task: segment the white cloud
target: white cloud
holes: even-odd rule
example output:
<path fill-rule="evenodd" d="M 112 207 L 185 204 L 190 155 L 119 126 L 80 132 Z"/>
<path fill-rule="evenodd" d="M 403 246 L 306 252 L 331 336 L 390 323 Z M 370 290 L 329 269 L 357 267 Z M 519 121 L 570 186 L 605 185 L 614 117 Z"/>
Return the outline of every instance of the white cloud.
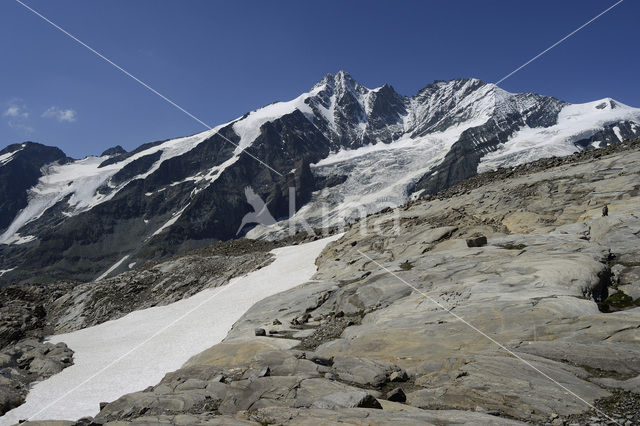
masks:
<path fill-rule="evenodd" d="M 11 105 L 6 109 L 2 116 L 9 117 L 23 119 L 24 119 L 28 118 L 29 114 L 29 113 L 25 111 L 25 108 L 17 105 Z"/>
<path fill-rule="evenodd" d="M 6 124 L 17 132 L 26 136 L 33 134 L 36 130 L 28 124 L 29 120 L 28 119 L 30 115 L 26 106 L 21 99 L 15 98 L 3 104 L 6 108 L 2 113 L 2 117 L 6 117 Z"/>
<path fill-rule="evenodd" d="M 71 109 L 63 109 L 56 106 L 52 106 L 45 111 L 42 115 L 42 117 L 49 118 L 53 118 L 60 122 L 73 122 L 77 120 L 77 114 L 75 110 Z"/>

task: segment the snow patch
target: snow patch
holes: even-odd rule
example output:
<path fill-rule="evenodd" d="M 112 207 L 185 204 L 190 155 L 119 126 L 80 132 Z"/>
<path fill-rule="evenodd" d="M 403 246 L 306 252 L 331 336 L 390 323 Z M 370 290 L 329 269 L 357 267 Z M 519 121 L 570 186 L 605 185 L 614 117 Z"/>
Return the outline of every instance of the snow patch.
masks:
<path fill-rule="evenodd" d="M 0 166 L 7 164 L 11 161 L 12 161 L 14 155 L 19 152 L 23 150 L 26 146 L 26 144 L 21 144 L 20 148 L 17 149 L 17 150 L 0 155 Z"/>
<path fill-rule="evenodd" d="M 422 194 L 426 190 L 422 189 L 420 190 L 415 192 L 410 195 L 409 199 L 413 201 L 416 200 L 418 200 Z"/>
<path fill-rule="evenodd" d="M 36 240 L 38 238 L 35 236 L 30 235 L 26 236 L 22 236 L 18 233 L 16 233 L 4 241 L 0 242 L 0 244 L 11 245 L 18 245 L 25 244 L 32 241 Z"/>
<path fill-rule="evenodd" d="M 336 131 L 337 129 L 335 118 L 335 113 L 336 95 L 335 93 L 331 95 L 329 102 L 329 106 L 328 108 L 318 102 L 316 106 L 323 118 L 327 121 L 328 125 L 331 130 Z"/>
<path fill-rule="evenodd" d="M 0 277 L 7 273 L 12 271 L 16 269 L 15 267 L 13 268 L 8 269 L 0 270 Z"/>
<path fill-rule="evenodd" d="M 127 255 L 113 265 L 106 271 L 95 280 L 95 281 L 99 281 L 105 278 L 112 272 L 115 270 L 124 262 L 131 256 Z"/>
<path fill-rule="evenodd" d="M 154 236 L 158 235 L 171 226 L 179 219 L 186 208 L 185 206 L 184 208 L 177 212 L 173 214 L 171 218 L 164 224 L 151 235 Z"/>
<path fill-rule="evenodd" d="M 338 239 L 341 234 L 309 243 L 272 250 L 275 260 L 266 267 L 231 281 L 223 287 L 206 289 L 189 298 L 164 306 L 137 311 L 115 320 L 74 332 L 50 337 L 52 343 L 65 342 L 74 352 L 74 364 L 48 379 L 35 384 L 30 391 L 24 404 L 0 418 L 1 425 L 15 424 L 19 419 L 41 420 L 46 419 L 73 420 L 86 416 L 96 416 L 101 401 L 113 401 L 124 394 L 139 391 L 156 384 L 169 372 L 177 370 L 193 356 L 222 341 L 236 321 L 253 305 L 264 298 L 308 282 L 316 270 L 315 260 L 327 244 Z"/>
<path fill-rule="evenodd" d="M 622 136 L 620 128 L 618 126 L 614 126 L 612 129 L 614 132 L 619 141 L 622 142 L 623 140 L 623 136 Z"/>
<path fill-rule="evenodd" d="M 251 112 L 246 118 L 236 121 L 233 125 L 233 131 L 241 138 L 234 152 L 237 155 L 250 146 L 260 133 L 262 125 L 298 110 L 308 116 L 313 116 L 313 111 L 304 101 L 318 91 L 316 90 L 304 94 L 288 102 L 278 102 Z"/>

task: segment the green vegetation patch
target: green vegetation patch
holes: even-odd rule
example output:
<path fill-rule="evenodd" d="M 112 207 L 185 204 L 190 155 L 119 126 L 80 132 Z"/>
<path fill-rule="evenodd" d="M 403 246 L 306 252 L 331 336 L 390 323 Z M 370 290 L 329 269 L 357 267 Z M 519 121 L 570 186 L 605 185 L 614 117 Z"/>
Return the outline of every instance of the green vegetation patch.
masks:
<path fill-rule="evenodd" d="M 623 292 L 618 290 L 617 292 L 607 297 L 603 302 L 608 305 L 611 311 L 617 311 L 632 308 L 640 305 L 640 299 L 633 300 L 633 298 Z"/>
<path fill-rule="evenodd" d="M 413 269 L 414 265 L 413 263 L 407 260 L 406 261 L 400 264 L 400 268 L 403 270 L 407 271 Z"/>

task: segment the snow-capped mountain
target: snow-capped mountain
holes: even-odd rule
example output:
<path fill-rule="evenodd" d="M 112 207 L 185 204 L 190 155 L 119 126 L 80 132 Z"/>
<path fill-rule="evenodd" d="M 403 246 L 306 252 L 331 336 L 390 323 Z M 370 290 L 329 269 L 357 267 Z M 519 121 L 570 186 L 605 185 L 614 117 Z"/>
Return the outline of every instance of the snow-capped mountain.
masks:
<path fill-rule="evenodd" d="M 344 72 L 326 76 L 308 92 L 291 101 L 271 104 L 213 129 L 188 137 L 146 144 L 128 153 L 118 146 L 100 155 L 72 161 L 59 150 L 34 143 L 11 145 L 0 152 L 0 283 L 26 280 L 45 281 L 64 278 L 90 280 L 134 267 L 148 260 L 235 237 L 244 215 L 252 210 L 245 198 L 245 187 L 250 187 L 265 201 L 273 217 L 281 221 L 270 228 L 256 227 L 247 234 L 253 237 L 275 232 L 291 224 L 299 226 L 306 221 L 312 226 L 335 225 L 384 208 L 399 205 L 413 195 L 434 193 L 480 171 L 617 142 L 640 134 L 640 111 L 609 99 L 574 106 L 553 98 L 532 94 L 513 94 L 474 78 L 433 82 L 412 97 L 399 95 L 390 85 L 368 90 Z M 289 219 L 289 190 L 295 188 L 297 212 Z"/>

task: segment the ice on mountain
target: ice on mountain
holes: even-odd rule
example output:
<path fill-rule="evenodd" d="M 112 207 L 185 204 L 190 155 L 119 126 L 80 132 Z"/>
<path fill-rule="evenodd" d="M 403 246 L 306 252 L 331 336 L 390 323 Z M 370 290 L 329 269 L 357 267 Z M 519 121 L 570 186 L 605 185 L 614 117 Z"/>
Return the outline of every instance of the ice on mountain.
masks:
<path fill-rule="evenodd" d="M 0 270 L 0 278 L 3 275 L 16 269 L 15 266 L 14 268 L 4 269 L 5 270 Z"/>
<path fill-rule="evenodd" d="M 574 104 L 566 105 L 559 113 L 557 122 L 554 126 L 534 128 L 526 127 L 517 132 L 504 144 L 495 151 L 484 156 L 478 168 L 478 172 L 509 166 L 548 157 L 569 155 L 580 149 L 573 143 L 583 139 L 588 138 L 608 125 L 623 121 L 640 122 L 640 109 L 630 107 L 607 98 L 602 100 L 581 104 Z M 618 127 L 617 138 L 622 139 Z"/>
<path fill-rule="evenodd" d="M 620 128 L 618 126 L 614 126 L 612 129 L 616 135 L 619 141 L 623 141 L 623 137 L 621 133 Z"/>
<path fill-rule="evenodd" d="M 0 166 L 7 164 L 12 161 L 14 155 L 18 152 L 25 148 L 26 144 L 22 144 L 20 149 L 0 155 Z"/>
<path fill-rule="evenodd" d="M 95 281 L 99 281 L 105 278 L 123 264 L 130 256 L 131 255 L 126 255 L 121 259 L 113 265 L 106 271 L 98 277 Z"/>

